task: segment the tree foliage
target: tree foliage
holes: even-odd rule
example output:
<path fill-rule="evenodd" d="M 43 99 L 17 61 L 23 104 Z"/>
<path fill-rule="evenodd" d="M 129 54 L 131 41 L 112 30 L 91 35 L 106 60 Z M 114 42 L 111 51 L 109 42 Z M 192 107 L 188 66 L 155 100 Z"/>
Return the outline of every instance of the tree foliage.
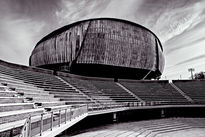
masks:
<path fill-rule="evenodd" d="M 205 72 L 198 72 L 200 73 L 195 73 L 194 75 L 194 79 L 205 79 Z"/>

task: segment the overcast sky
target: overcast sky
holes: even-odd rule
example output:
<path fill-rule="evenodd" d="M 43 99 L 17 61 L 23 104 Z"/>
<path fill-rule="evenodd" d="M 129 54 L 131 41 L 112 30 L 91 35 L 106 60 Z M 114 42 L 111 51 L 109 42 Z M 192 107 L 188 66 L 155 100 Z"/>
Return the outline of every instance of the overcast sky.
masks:
<path fill-rule="evenodd" d="M 84 19 L 96 17 L 111 17 L 129 20 L 142 25 L 153 31 L 159 38 L 163 44 L 166 64 L 165 66 L 165 70 L 162 77 L 169 79 L 179 79 L 181 74 L 182 79 L 190 77 L 190 73 L 188 72 L 188 68 L 195 68 L 195 72 L 205 71 L 205 0 L 0 0 L 0 59 L 11 62 L 21 64 L 28 65 L 28 59 L 35 45 L 42 37 L 56 29 L 73 22 Z"/>

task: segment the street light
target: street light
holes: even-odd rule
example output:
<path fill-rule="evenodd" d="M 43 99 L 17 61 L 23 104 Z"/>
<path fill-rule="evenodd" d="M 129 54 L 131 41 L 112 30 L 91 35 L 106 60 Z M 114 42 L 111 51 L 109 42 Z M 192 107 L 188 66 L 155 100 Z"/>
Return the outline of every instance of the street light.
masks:
<path fill-rule="evenodd" d="M 188 71 L 191 72 L 191 77 L 193 81 L 193 71 L 195 71 L 195 69 L 193 68 L 189 68 Z"/>

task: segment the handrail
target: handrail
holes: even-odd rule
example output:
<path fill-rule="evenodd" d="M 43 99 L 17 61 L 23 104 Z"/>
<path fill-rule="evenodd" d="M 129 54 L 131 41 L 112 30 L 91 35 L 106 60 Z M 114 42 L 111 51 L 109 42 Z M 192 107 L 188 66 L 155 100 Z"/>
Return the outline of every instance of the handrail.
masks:
<path fill-rule="evenodd" d="M 46 131 L 51 131 L 56 127 L 61 127 L 62 124 L 67 124 L 67 122 L 72 120 L 79 116 L 88 112 L 105 110 L 123 108 L 132 108 L 148 106 L 154 106 L 173 105 L 186 104 L 190 104 L 190 102 L 186 102 L 168 101 L 150 101 L 148 102 L 129 102 L 117 103 L 110 102 L 112 103 L 106 103 L 102 105 L 97 104 L 93 104 L 73 105 L 74 106 L 69 105 L 59 106 L 59 109 L 56 108 L 58 107 L 51 107 L 50 109 L 46 108 L 47 112 L 41 113 L 40 117 L 40 121 L 39 132 L 36 134 L 35 135 L 43 136 L 43 132 Z M 32 133 L 31 124 L 32 117 L 30 114 L 23 127 L 21 132 L 20 137 L 31 137 Z M 50 119 L 49 123 L 44 123 L 44 119 L 49 119 L 50 117 Z"/>
<path fill-rule="evenodd" d="M 106 103 L 102 105 L 94 104 L 90 104 L 86 105 L 88 106 L 88 111 L 95 111 L 108 109 L 127 107 L 131 108 L 134 107 L 150 106 L 156 106 L 171 105 L 177 105 L 181 104 L 186 105 L 193 104 L 193 103 L 181 101 L 177 102 L 178 101 L 148 101 L 146 102 L 142 101 L 144 102 L 130 102 L 116 103 L 118 102 L 114 103 L 113 102 L 109 103 Z"/>
<path fill-rule="evenodd" d="M 52 131 L 54 127 L 59 127 L 63 124 L 67 124 L 67 122 L 72 120 L 81 115 L 87 113 L 87 105 L 80 105 L 72 106 L 68 105 L 67 107 L 59 107 L 59 109 L 46 109 L 49 111 L 40 114 L 40 126 L 36 128 L 40 128 L 39 129 L 38 133 L 35 133 L 35 135 L 42 136 L 44 131 Z M 32 117 L 30 114 L 29 116 L 26 120 L 21 132 L 19 136 L 22 137 L 30 137 L 33 135 L 32 132 L 31 125 L 32 121 Z M 50 119 L 48 123 L 45 123 L 45 119 L 47 118 L 47 119 L 51 118 Z"/>

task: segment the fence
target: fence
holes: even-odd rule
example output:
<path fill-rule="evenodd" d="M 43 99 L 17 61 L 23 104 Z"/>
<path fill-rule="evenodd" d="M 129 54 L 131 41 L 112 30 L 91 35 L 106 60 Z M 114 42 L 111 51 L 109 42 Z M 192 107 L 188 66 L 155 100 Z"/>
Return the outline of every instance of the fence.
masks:
<path fill-rule="evenodd" d="M 36 135 L 42 136 L 44 131 L 48 131 L 48 130 L 52 131 L 54 127 L 58 126 L 59 127 L 63 124 L 65 124 L 75 118 L 90 111 L 108 110 L 111 109 L 121 108 L 125 107 L 130 108 L 136 107 L 151 106 L 170 105 L 187 104 L 187 102 L 179 102 L 159 101 L 152 101 L 150 102 L 124 102 L 114 103 L 94 104 L 81 105 L 69 106 L 68 105 L 66 106 L 61 107 L 61 106 L 47 109 L 47 112 L 42 113 L 39 118 L 39 119 L 35 121 L 32 116 L 29 116 L 29 117 L 26 121 L 21 132 L 21 133 L 20 137 L 30 137 Z"/>
<path fill-rule="evenodd" d="M 44 131 L 48 131 L 48 130 L 52 131 L 53 129 L 54 128 L 58 126 L 59 127 L 63 124 L 65 124 L 75 118 L 87 112 L 87 106 L 85 105 L 79 105 L 75 106 L 69 106 L 61 107 L 53 109 L 51 107 L 50 111 L 45 112 L 40 115 L 40 119 L 39 120 L 39 115 L 36 121 L 36 117 L 29 116 L 24 125 L 21 132 L 20 137 L 30 137 L 36 135 L 42 136 Z"/>
<path fill-rule="evenodd" d="M 113 102 L 109 103 L 105 103 L 100 105 L 101 104 L 89 104 L 87 105 L 88 109 L 88 111 L 95 111 L 100 110 L 111 109 L 125 107 L 136 107 L 151 106 L 155 106 L 170 105 L 188 105 L 192 103 L 188 102 L 183 102 L 179 101 L 181 102 L 171 101 L 149 101 L 147 102 L 122 102 L 116 103 L 118 102 L 114 103 Z"/>

